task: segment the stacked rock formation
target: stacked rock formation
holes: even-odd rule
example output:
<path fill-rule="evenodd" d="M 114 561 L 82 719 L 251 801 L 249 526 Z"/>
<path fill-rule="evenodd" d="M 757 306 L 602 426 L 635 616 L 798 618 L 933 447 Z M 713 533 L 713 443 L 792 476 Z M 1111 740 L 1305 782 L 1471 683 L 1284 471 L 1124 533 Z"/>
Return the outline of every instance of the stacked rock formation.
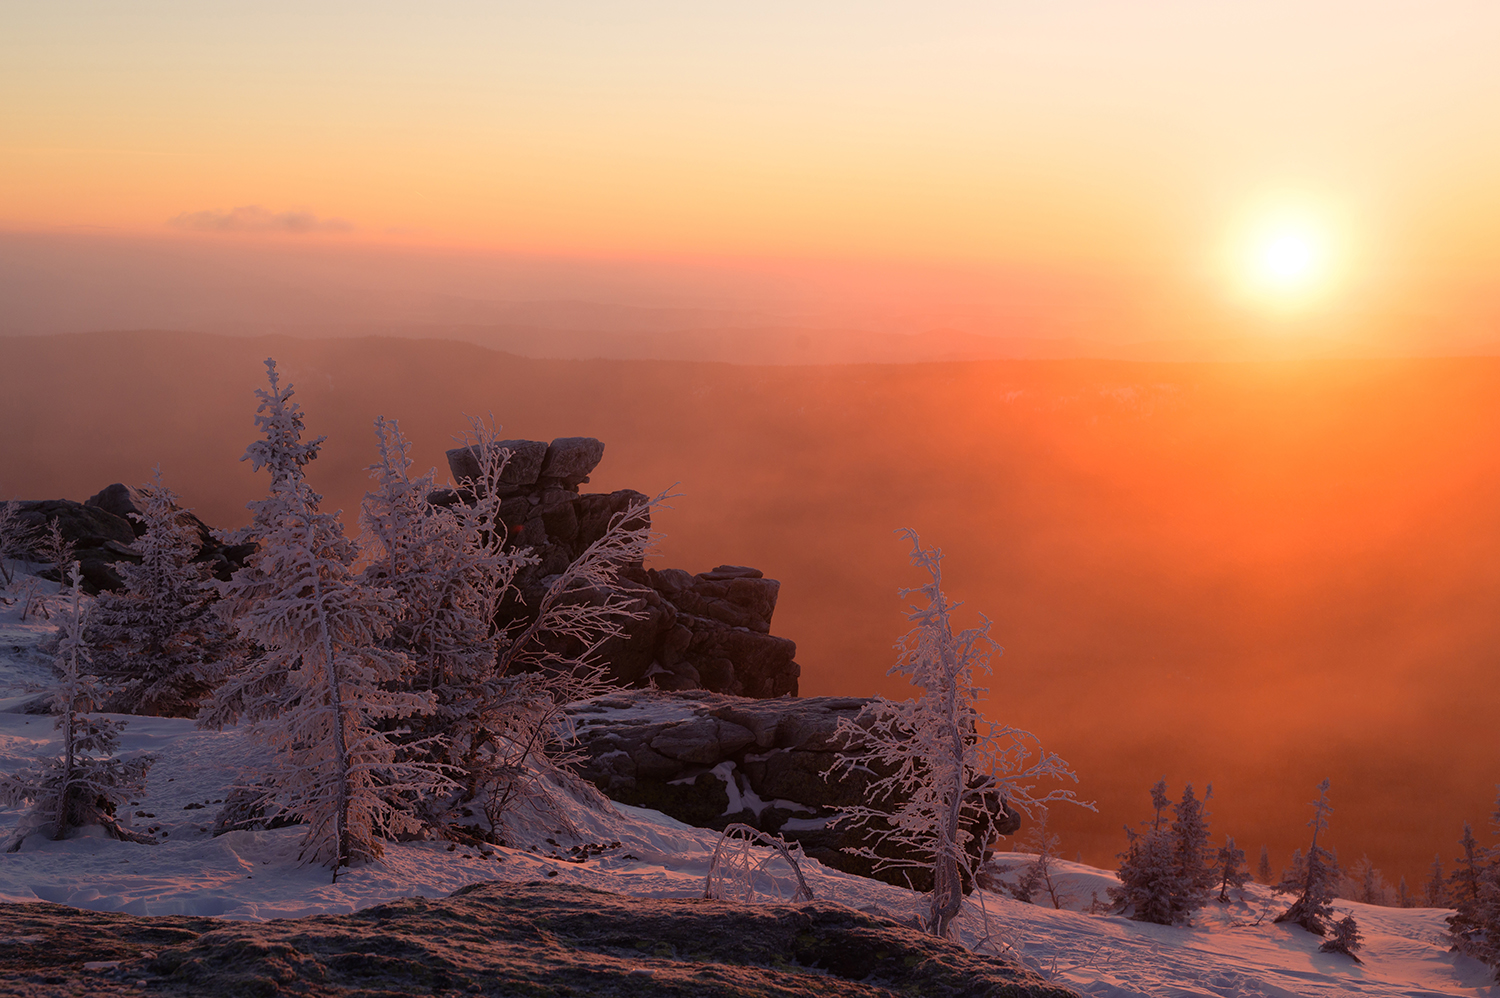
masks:
<path fill-rule="evenodd" d="M 627 634 L 602 650 L 614 681 L 620 685 L 675 690 L 698 689 L 751 697 L 796 696 L 800 671 L 793 641 L 769 633 L 780 585 L 753 568 L 726 565 L 695 575 L 679 569 L 648 569 L 636 564 L 622 571 L 622 585 L 642 617 L 626 623 Z M 647 497 L 630 489 L 601 494 L 579 492 L 603 456 L 604 444 L 595 438 L 571 437 L 551 441 L 507 440 L 495 444 L 511 453 L 500 483 L 500 513 L 514 545 L 530 547 L 541 562 L 520 572 L 515 582 L 522 598 L 501 608 L 509 623 L 533 614 L 548 583 L 608 529 L 611 519 Z M 446 452 L 454 481 L 472 481 L 479 476 L 479 456 L 468 446 Z M 446 489 L 429 497 L 437 505 L 463 501 L 461 493 Z"/>
<path fill-rule="evenodd" d="M 858 725 L 867 698 L 816 697 L 761 700 L 699 692 L 634 691 L 597 698 L 569 708 L 582 758 L 576 770 L 613 800 L 662 811 L 689 824 L 719 829 L 738 821 L 800 843 L 806 854 L 832 867 L 926 890 L 931 888 L 931 871 L 918 868 L 877 872 L 874 861 L 845 851 L 867 846 L 892 856 L 873 841 L 869 830 L 829 825 L 840 808 L 869 803 L 869 785 L 876 776 L 866 771 L 841 771 L 833 780 L 824 776 L 848 743 L 838 729 L 841 718 Z M 969 826 L 975 861 L 997 835 L 1012 835 L 1020 826 L 1020 816 L 997 797 L 988 817 Z"/>

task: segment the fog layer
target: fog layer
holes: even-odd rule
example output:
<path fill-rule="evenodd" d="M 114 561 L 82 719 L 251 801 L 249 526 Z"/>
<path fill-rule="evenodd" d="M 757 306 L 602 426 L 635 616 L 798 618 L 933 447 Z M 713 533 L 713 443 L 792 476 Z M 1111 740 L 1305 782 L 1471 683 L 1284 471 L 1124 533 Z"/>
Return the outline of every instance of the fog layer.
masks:
<path fill-rule="evenodd" d="M 1059 814 L 1064 853 L 1104 864 L 1125 844 L 1121 824 L 1145 818 L 1151 781 L 1214 783 L 1213 824 L 1254 855 L 1265 842 L 1278 869 L 1302 840 L 1307 801 L 1324 775 L 1333 778 L 1333 839 L 1346 860 L 1362 855 L 1416 883 L 1436 850 L 1450 860 L 1464 818 L 1482 826 L 1500 773 L 1500 727 L 1494 723 L 1500 622 L 1500 454 L 1492 445 L 1500 409 L 1500 359 L 1187 364 L 1054 361 L 756 368 L 684 361 L 532 361 L 448 341 L 246 339 L 138 333 L 0 339 L 0 496 L 84 498 L 111 482 L 144 483 L 154 466 L 209 523 L 235 527 L 263 486 L 238 459 L 249 441 L 263 358 L 273 354 L 307 412 L 309 430 L 330 438 L 308 477 L 352 521 L 374 453 L 373 417 L 399 418 L 421 468 L 438 464 L 467 415 L 494 414 L 510 437 L 599 436 L 608 447 L 590 488 L 681 492 L 657 523 L 667 536 L 656 563 L 701 571 L 723 562 L 754 565 L 784 583 L 773 630 L 798 642 L 804 694 L 907 694 L 885 674 L 904 623 L 896 588 L 918 582 L 894 529 L 910 526 L 944 550 L 948 594 L 989 615 L 1006 654 L 997 660 L 990 715 L 1030 729 L 1074 764 L 1099 814 Z"/>

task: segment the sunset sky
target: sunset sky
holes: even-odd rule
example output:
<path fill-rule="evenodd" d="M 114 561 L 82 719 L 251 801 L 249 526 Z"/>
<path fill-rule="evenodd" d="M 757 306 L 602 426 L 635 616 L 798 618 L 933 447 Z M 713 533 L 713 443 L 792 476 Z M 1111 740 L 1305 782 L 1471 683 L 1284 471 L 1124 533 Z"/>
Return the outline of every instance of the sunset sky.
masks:
<path fill-rule="evenodd" d="M 1482 1 L 1213 3 L 1140 0 L 1127 3 L 819 4 L 203 4 L 7 3 L 0 12 L 0 231 L 28 234 L 256 247 L 256 252 L 409 253 L 634 261 L 796 275 L 843 299 L 878 298 L 895 282 L 931 305 L 934 324 L 956 303 L 1049 288 L 1047 300 L 1093 297 L 1138 339 L 1213 334 L 1230 315 L 1275 328 L 1472 343 L 1494 339 L 1500 259 L 1500 6 Z"/>

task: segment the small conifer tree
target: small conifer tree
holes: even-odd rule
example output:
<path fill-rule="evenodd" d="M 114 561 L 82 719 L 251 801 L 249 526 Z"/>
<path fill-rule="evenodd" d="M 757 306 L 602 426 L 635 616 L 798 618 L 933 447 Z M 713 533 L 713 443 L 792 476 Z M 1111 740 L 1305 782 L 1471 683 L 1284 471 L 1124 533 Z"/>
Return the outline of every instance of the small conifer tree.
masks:
<path fill-rule="evenodd" d="M 1447 907 L 1449 895 L 1447 880 L 1442 868 L 1441 854 L 1437 853 L 1434 858 L 1430 871 L 1430 876 L 1424 885 L 1423 898 L 1426 907 L 1432 908 Z"/>
<path fill-rule="evenodd" d="M 1118 872 L 1121 886 L 1107 890 L 1116 910 L 1130 915 L 1131 919 L 1167 925 L 1189 923 L 1194 912 L 1205 903 L 1219 879 L 1208 848 L 1208 826 L 1202 803 L 1196 798 L 1191 784 L 1186 785 L 1181 801 L 1173 806 L 1175 817 L 1170 826 L 1164 822 L 1164 811 L 1169 805 L 1164 778 L 1150 789 L 1155 814 L 1148 828 L 1138 832 L 1127 827 L 1127 849 Z"/>
<path fill-rule="evenodd" d="M 495 651 L 485 668 L 471 672 L 442 692 L 441 708 L 454 716 L 446 731 L 461 788 L 455 804 L 477 803 L 490 827 L 479 833 L 498 837 L 500 817 L 522 804 L 543 815 L 555 806 L 555 787 L 573 781 L 567 767 L 574 750 L 567 705 L 612 690 L 604 659 L 605 646 L 623 637 L 627 623 L 642 616 L 641 603 L 621 582 L 622 570 L 640 566 L 657 541 L 650 515 L 670 497 L 664 493 L 653 499 L 637 498 L 612 516 L 603 533 L 549 581 L 529 614 L 501 632 L 490 628 L 487 647 Z M 499 444 L 496 425 L 475 419 L 464 441 L 478 463 L 478 477 L 456 483 L 464 504 L 454 507 L 465 559 L 475 567 L 484 623 L 491 624 L 500 601 L 514 597 L 513 580 L 518 569 L 538 563 L 531 549 L 509 545 L 500 510 L 503 476 L 511 453 Z"/>
<path fill-rule="evenodd" d="M 51 564 L 57 575 L 59 593 L 65 592 L 69 584 L 68 567 L 74 563 L 76 545 L 75 541 L 64 537 L 59 519 L 54 517 L 40 537 L 32 546 L 32 551 L 43 560 Z"/>
<path fill-rule="evenodd" d="M 1319 786 L 1320 798 L 1310 804 L 1314 809 L 1314 816 L 1308 823 L 1313 830 L 1312 840 L 1305 862 L 1305 870 L 1299 881 L 1283 882 L 1278 888 L 1285 892 L 1298 892 L 1298 897 L 1288 909 L 1276 917 L 1275 922 L 1292 922 L 1317 935 L 1325 935 L 1332 922 L 1332 909 L 1330 903 L 1334 897 L 1338 880 L 1337 864 L 1332 852 L 1318 843 L 1319 835 L 1328 829 L 1327 815 L 1333 810 L 1327 796 L 1330 783 L 1326 778 Z"/>
<path fill-rule="evenodd" d="M 1217 853 L 1217 874 L 1219 881 L 1219 891 L 1218 900 L 1222 903 L 1228 903 L 1230 899 L 1228 893 L 1230 889 L 1242 890 L 1249 876 L 1245 864 L 1244 850 L 1237 848 L 1233 837 L 1227 837 L 1225 844 Z"/>
<path fill-rule="evenodd" d="M 124 828 L 114 817 L 117 807 L 144 788 L 146 774 L 155 758 L 144 754 L 124 761 L 115 756 L 123 723 L 92 715 L 101 693 L 96 678 L 88 673 L 90 649 L 86 638 L 81 573 L 75 562 L 70 573 L 71 597 L 61 625 L 55 661 L 61 679 L 51 701 L 62 743 L 62 758 L 43 760 L 33 767 L 11 775 L 0 775 L 0 801 L 10 805 L 30 804 L 6 849 L 17 852 L 28 835 L 44 829 L 55 839 L 63 839 L 71 829 L 99 825 L 115 838 L 139 842 L 155 841 Z"/>
<path fill-rule="evenodd" d="M 1045 896 L 1055 909 L 1061 909 L 1070 898 L 1055 875 L 1052 867 L 1060 841 L 1060 836 L 1049 828 L 1049 809 L 1040 805 L 1036 810 L 1036 819 L 1028 829 L 1023 839 L 1023 844 L 1036 855 L 1036 859 L 1025 867 L 1013 893 L 1019 899 L 1036 904 L 1039 897 Z"/>
<path fill-rule="evenodd" d="M 1500 983 L 1500 848 L 1486 848 L 1478 846 L 1467 823 L 1461 844 L 1465 850 L 1453 879 L 1456 884 L 1453 894 L 1456 911 L 1446 919 L 1455 950 L 1479 960 L 1493 969 Z M 1490 819 L 1493 831 L 1500 835 L 1500 798 Z"/>
<path fill-rule="evenodd" d="M 1456 866 L 1448 881 L 1449 895 L 1452 903 L 1457 907 L 1478 902 L 1483 871 L 1486 864 L 1487 852 L 1477 841 L 1468 822 L 1464 822 L 1460 844 L 1463 853 L 1456 859 Z"/>
<path fill-rule="evenodd" d="M 1276 885 L 1277 892 L 1282 893 L 1296 890 L 1296 885 L 1300 885 L 1306 877 L 1307 871 L 1307 863 L 1299 846 L 1294 849 L 1289 865 L 1282 872 L 1281 878 Z"/>
<path fill-rule="evenodd" d="M 1259 862 L 1257 868 L 1257 879 L 1260 883 L 1270 885 L 1273 878 L 1273 871 L 1267 846 L 1262 844 Z"/>
<path fill-rule="evenodd" d="M 1352 915 L 1349 915 L 1332 924 L 1332 936 L 1320 945 L 1320 951 L 1338 953 L 1347 956 L 1356 963 L 1362 963 L 1354 951 L 1362 947 L 1362 936 Z"/>
<path fill-rule="evenodd" d="M 194 561 L 197 551 L 196 530 L 184 524 L 174 494 L 161 483 L 159 468 L 153 483 L 141 490 L 143 510 L 137 517 L 147 528 L 137 543 L 143 557 L 140 565 L 121 563 L 117 568 L 125 583 L 124 590 L 100 592 L 88 628 L 98 674 L 112 690 L 106 705 L 112 712 L 191 717 L 241 647 L 211 608 L 218 598 L 206 565 Z"/>

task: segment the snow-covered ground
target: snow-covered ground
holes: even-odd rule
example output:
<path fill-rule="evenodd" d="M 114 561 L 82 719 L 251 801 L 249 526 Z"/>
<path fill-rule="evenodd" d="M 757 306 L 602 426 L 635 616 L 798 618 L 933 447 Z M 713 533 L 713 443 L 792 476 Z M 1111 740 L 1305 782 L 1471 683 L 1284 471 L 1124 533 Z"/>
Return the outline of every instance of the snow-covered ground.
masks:
<path fill-rule="evenodd" d="M 147 790 L 129 806 L 128 821 L 136 830 L 155 830 L 157 845 L 123 843 L 92 833 L 58 843 L 32 836 L 18 853 L 0 854 L 0 902 L 49 901 L 85 908 L 146 915 L 191 914 L 237 919 L 265 919 L 348 911 L 404 896 L 440 897 L 474 881 L 557 879 L 627 894 L 654 897 L 700 897 L 717 836 L 654 812 L 621 805 L 608 812 L 570 805 L 571 835 L 554 828 L 536 829 L 528 848 L 471 848 L 433 842 L 390 844 L 383 860 L 330 877 L 327 869 L 298 863 L 299 828 L 211 835 L 212 818 L 230 786 L 252 777 L 257 750 L 237 731 L 201 732 L 189 720 L 131 717 L 123 735 L 123 751 L 157 754 Z M 981 893 L 972 898 L 959 926 L 966 943 L 996 947 L 1058 982 L 1092 996 L 1276 996 L 1376 996 L 1499 995 L 1485 966 L 1447 950 L 1442 910 L 1385 908 L 1338 901 L 1340 913 L 1353 913 L 1364 935 L 1363 964 L 1318 951 L 1319 938 L 1271 922 L 1280 907 L 1267 888 L 1251 886 L 1231 905 L 1209 904 L 1190 928 L 1147 925 L 1084 910 L 1114 882 L 1113 874 L 1080 864 L 1054 860 L 1069 906 L 1061 911 Z M 51 717 L 14 712 L 50 682 L 49 668 L 34 647 L 51 632 L 48 621 L 19 621 L 19 606 L 0 609 L 0 772 L 11 771 L 56 748 Z M 851 876 L 808 860 L 803 871 L 817 896 L 905 919 L 923 909 L 922 898 L 899 888 Z M 594 843 L 607 848 L 581 862 L 568 861 L 570 847 Z M 20 811 L 0 807 L 0 841 L 15 827 Z M 790 897 L 789 876 L 778 885 Z"/>

